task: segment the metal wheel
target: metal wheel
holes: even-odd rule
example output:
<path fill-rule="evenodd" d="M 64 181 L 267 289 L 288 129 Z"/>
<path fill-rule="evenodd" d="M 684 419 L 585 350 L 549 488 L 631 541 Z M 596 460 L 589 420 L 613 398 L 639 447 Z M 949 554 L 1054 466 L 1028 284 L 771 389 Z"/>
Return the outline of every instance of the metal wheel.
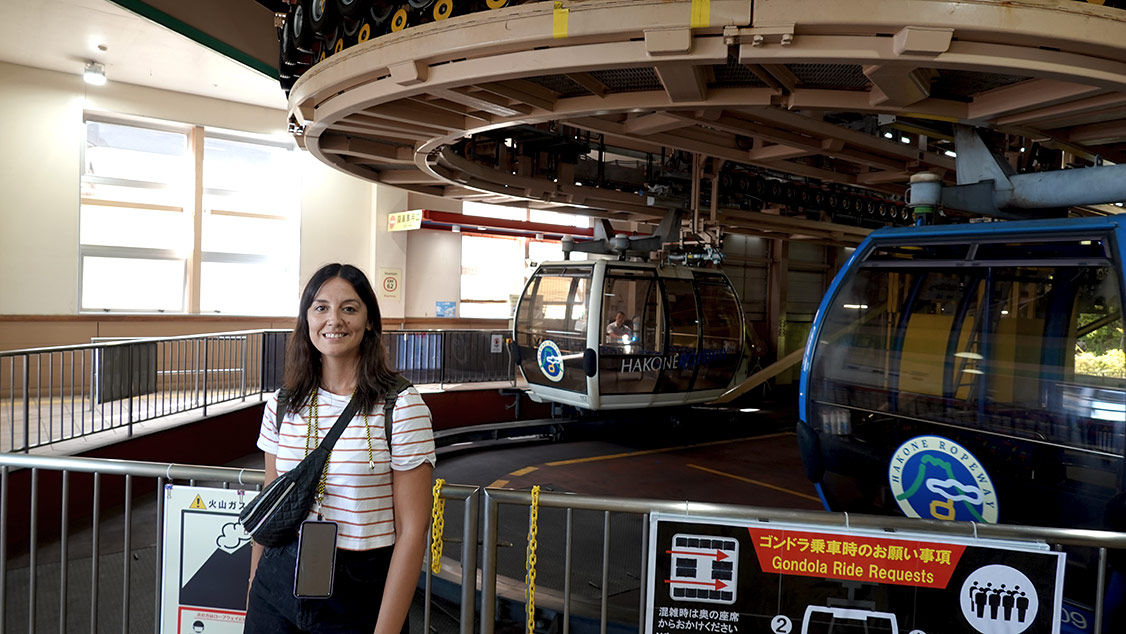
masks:
<path fill-rule="evenodd" d="M 370 4 L 369 14 L 373 22 L 373 27 L 378 26 L 382 27 L 391 17 L 395 9 L 395 5 L 389 0 L 375 0 Z"/>
<path fill-rule="evenodd" d="M 371 4 L 369 0 L 334 0 L 338 14 L 345 18 L 355 20 L 360 18 L 366 15 Z"/>
<path fill-rule="evenodd" d="M 509 5 L 509 0 L 485 0 L 486 6 L 490 9 L 497 9 L 505 7 Z"/>
<path fill-rule="evenodd" d="M 408 0 L 408 4 L 413 8 L 417 10 L 425 10 L 429 8 L 436 0 Z"/>
<path fill-rule="evenodd" d="M 302 0 L 301 4 L 308 4 L 309 21 L 313 31 L 322 36 L 327 36 L 338 26 L 339 18 L 336 12 L 336 5 L 334 0 Z"/>
<path fill-rule="evenodd" d="M 448 18 L 453 14 L 454 8 L 453 0 L 437 0 L 433 7 L 432 15 L 435 21 L 443 20 Z"/>
<path fill-rule="evenodd" d="M 391 19 L 391 24 L 390 28 L 391 32 L 397 32 L 401 31 L 409 25 L 409 18 L 407 6 L 401 6 L 394 14 Z"/>
<path fill-rule="evenodd" d="M 303 52 L 312 53 L 316 38 L 309 20 L 308 1 L 304 1 L 294 6 L 286 21 L 286 28 L 290 30 L 294 47 Z"/>

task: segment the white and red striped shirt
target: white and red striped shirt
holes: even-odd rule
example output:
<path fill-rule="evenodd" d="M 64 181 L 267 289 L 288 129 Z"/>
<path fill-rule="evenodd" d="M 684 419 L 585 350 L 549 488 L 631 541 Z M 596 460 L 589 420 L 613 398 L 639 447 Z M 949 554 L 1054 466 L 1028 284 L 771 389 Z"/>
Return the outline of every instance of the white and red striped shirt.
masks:
<path fill-rule="evenodd" d="M 367 416 L 375 470 L 369 467 L 368 438 L 363 415 L 357 414 L 349 423 L 338 440 L 330 456 L 322 512 L 326 520 L 338 522 L 337 547 L 349 550 L 368 550 L 391 545 L 395 543 L 391 469 L 403 471 L 412 469 L 426 462 L 436 463 L 430 411 L 415 388 L 411 386 L 399 394 L 393 414 L 392 451 L 388 451 L 384 427 L 384 404 L 381 400 Z M 287 413 L 279 433 L 275 423 L 277 400 L 276 393 L 267 400 L 257 445 L 263 452 L 276 456 L 276 466 L 279 476 L 295 467 L 305 456 L 309 407 L 304 408 L 299 414 Z M 317 437 L 309 445 L 314 447 L 327 435 L 349 401 L 349 397 L 336 395 L 321 389 L 317 393 L 318 406 Z"/>

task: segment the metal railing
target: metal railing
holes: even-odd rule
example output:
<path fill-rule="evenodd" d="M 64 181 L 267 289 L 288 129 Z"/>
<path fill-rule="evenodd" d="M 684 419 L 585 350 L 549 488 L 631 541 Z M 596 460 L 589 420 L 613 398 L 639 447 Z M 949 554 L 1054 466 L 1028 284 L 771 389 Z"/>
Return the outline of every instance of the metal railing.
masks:
<path fill-rule="evenodd" d="M 256 470 L 97 459 L 0 454 L 0 631 L 160 632 L 163 495 L 165 483 L 251 488 L 262 484 L 263 472 Z M 888 530 L 969 538 L 991 538 L 1090 547 L 1099 550 L 1095 634 L 1100 634 L 1107 549 L 1126 549 L 1126 533 L 1003 525 L 962 523 L 633 498 L 609 498 L 542 491 L 538 496 L 539 524 L 537 631 L 571 632 L 573 624 L 585 619 L 587 631 L 627 628 L 632 619 L 644 631 L 649 515 L 653 513 L 755 522 L 784 522 L 834 528 Z M 523 543 L 529 531 L 530 492 L 489 488 L 444 484 L 441 498 L 462 503 L 447 508 L 446 528 L 461 526 L 460 537 L 449 530 L 442 540 L 448 545 L 460 543 L 459 558 L 457 630 L 462 634 L 474 632 L 479 613 L 480 634 L 492 634 L 499 621 L 522 621 Z M 422 576 L 424 632 L 431 631 L 434 577 L 428 564 Z M 577 571 L 573 561 L 579 553 L 601 562 L 595 573 Z M 520 512 L 520 519 L 501 524 L 502 507 Z M 640 599 L 624 607 L 621 597 L 638 588 Z M 551 511 L 562 515 L 562 522 L 548 516 Z M 545 624 L 549 612 L 555 613 L 553 623 Z M 481 599 L 476 602 L 478 571 Z M 636 561 L 623 554 L 635 551 Z M 482 556 L 478 566 L 478 537 Z"/>
<path fill-rule="evenodd" d="M 83 458 L 59 458 L 0 453 L 0 632 L 90 631 L 161 632 L 162 521 L 165 483 L 260 489 L 265 474 L 259 470 Z M 461 543 L 461 634 L 473 632 L 475 592 L 479 488 L 445 484 L 440 497 L 461 503 L 462 534 L 445 541 Z M 424 631 L 430 631 L 431 573 L 426 566 Z M 75 498 L 74 491 L 82 488 L 89 496 L 89 504 Z M 81 532 L 81 545 L 90 552 L 72 556 L 80 542 L 73 533 Z M 141 570 L 135 563 L 152 557 L 152 565 Z M 17 497 L 28 505 L 13 512 L 12 505 Z M 48 508 L 41 502 L 46 499 L 58 501 L 58 508 Z M 143 490 L 154 489 L 147 504 Z M 40 555 L 50 550 L 53 562 Z M 21 597 L 13 596 L 16 588 L 26 593 Z M 12 554 L 9 544 L 16 544 L 18 552 Z M 41 583 L 41 577 L 50 577 L 52 583 Z M 152 618 L 152 625 L 136 622 Z M 84 584 L 82 593 L 72 590 Z"/>
<path fill-rule="evenodd" d="M 287 330 L 250 330 L 163 338 L 141 338 L 76 345 L 0 352 L 0 452 L 23 452 L 108 430 L 123 429 L 130 436 L 136 423 L 197 410 L 205 417 L 211 405 L 258 398 L 277 389 L 281 383 Z M 416 384 L 465 382 L 514 381 L 515 372 L 504 331 L 449 331 L 403 330 L 382 333 L 392 366 Z"/>
<path fill-rule="evenodd" d="M 164 338 L 143 338 L 78 345 L 0 352 L 0 451 L 24 451 L 103 431 L 123 428 L 130 436 L 136 423 L 199 409 L 205 416 L 210 405 L 246 399 L 276 389 L 280 383 L 282 352 L 287 331 L 255 330 Z"/>

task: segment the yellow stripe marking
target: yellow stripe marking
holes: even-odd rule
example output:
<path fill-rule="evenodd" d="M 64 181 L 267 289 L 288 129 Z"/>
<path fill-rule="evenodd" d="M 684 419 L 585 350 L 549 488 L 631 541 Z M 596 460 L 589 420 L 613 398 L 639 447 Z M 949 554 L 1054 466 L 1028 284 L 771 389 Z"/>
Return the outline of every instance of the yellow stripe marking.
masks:
<path fill-rule="evenodd" d="M 502 488 L 507 486 L 509 482 L 508 480 L 497 480 L 487 486 L 490 488 Z"/>
<path fill-rule="evenodd" d="M 710 26 L 710 0 L 692 0 L 691 11 L 690 28 L 702 28 Z"/>
<path fill-rule="evenodd" d="M 820 503 L 820 498 L 760 481 L 719 471 L 693 464 L 687 464 L 688 467 L 703 471 L 709 473 L 726 477 L 793 495 L 805 499 Z"/>
<path fill-rule="evenodd" d="M 568 31 L 569 9 L 563 8 L 563 3 L 558 1 L 554 3 L 552 30 L 554 39 L 568 38 Z"/>
<path fill-rule="evenodd" d="M 538 467 L 534 466 L 529 466 L 510 473 L 509 476 L 522 476 L 532 472 L 538 470 Z"/>
<path fill-rule="evenodd" d="M 614 454 L 567 460 L 546 463 L 546 466 L 564 466 L 613 459 L 624 458 L 683 450 L 717 445 L 743 441 L 751 441 L 776 438 L 786 436 L 793 436 L 794 432 L 782 432 L 774 434 L 740 439 L 731 439 L 714 441 L 692 445 Z"/>

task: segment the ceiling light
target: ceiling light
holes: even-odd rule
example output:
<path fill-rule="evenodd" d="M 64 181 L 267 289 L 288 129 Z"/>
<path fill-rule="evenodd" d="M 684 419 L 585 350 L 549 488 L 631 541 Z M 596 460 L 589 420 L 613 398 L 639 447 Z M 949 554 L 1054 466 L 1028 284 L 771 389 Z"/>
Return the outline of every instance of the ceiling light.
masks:
<path fill-rule="evenodd" d="M 105 68 L 103 64 L 95 62 L 88 62 L 85 66 L 83 76 L 85 83 L 92 85 L 103 85 L 106 83 Z"/>
<path fill-rule="evenodd" d="M 957 156 L 956 152 L 949 150 L 947 150 L 943 153 L 947 156 L 951 158 L 956 158 Z"/>
<path fill-rule="evenodd" d="M 900 136 L 900 141 L 905 144 L 909 144 L 911 141 L 909 137 L 905 136 Z"/>
<path fill-rule="evenodd" d="M 890 139 L 894 137 L 893 133 L 889 132 L 885 132 L 883 136 L 886 138 Z"/>

